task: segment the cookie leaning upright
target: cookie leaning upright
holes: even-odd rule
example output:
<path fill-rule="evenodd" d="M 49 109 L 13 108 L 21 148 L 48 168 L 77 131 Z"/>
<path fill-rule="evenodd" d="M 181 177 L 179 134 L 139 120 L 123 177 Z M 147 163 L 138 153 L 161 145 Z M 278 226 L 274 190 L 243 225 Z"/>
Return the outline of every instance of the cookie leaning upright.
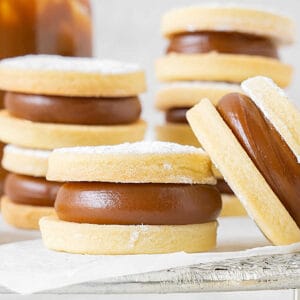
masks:
<path fill-rule="evenodd" d="M 30 55 L 0 61 L 0 88 L 6 92 L 5 99 L 5 110 L 0 113 L 0 139 L 5 142 L 31 148 L 50 149 L 67 146 L 84 145 L 116 144 L 131 141 L 137 141 L 143 139 L 146 126 L 144 121 L 140 120 L 141 106 L 138 95 L 145 91 L 146 86 L 144 73 L 138 66 L 114 61 L 91 58 L 78 58 L 49 55 Z"/>
<path fill-rule="evenodd" d="M 192 252 L 206 251 L 215 247 L 216 241 L 217 218 L 221 208 L 220 194 L 215 187 L 216 182 L 211 171 L 211 163 L 209 158 L 203 150 L 188 146 L 182 146 L 177 144 L 158 142 L 140 142 L 131 144 L 129 143 L 113 146 L 85 147 L 65 148 L 54 150 L 50 157 L 47 179 L 64 182 L 56 198 L 55 207 L 58 217 L 45 217 L 40 220 L 40 227 L 44 244 L 50 249 L 75 253 L 90 254 L 118 254 L 165 253 L 181 251 Z"/>
<path fill-rule="evenodd" d="M 300 166 L 299 162 L 300 150 L 300 112 L 294 107 L 285 94 L 271 79 L 258 76 L 247 80 L 242 83 L 243 92 L 248 96 L 236 93 L 226 95 L 219 102 L 216 109 L 208 99 L 203 100 L 187 113 L 188 120 L 193 130 L 200 142 L 222 174 L 229 185 L 241 201 L 248 213 L 255 221 L 265 235 L 276 245 L 282 245 L 300 242 L 300 212 L 299 208 L 300 190 Z"/>
<path fill-rule="evenodd" d="M 188 80 L 222 81 L 229 82 L 240 82 L 252 76 L 263 75 L 271 78 L 282 87 L 288 86 L 291 80 L 292 70 L 290 66 L 280 62 L 277 51 L 278 46 L 291 43 L 294 39 L 295 29 L 294 23 L 287 17 L 264 11 L 240 7 L 218 6 L 196 6 L 172 10 L 164 15 L 162 23 L 162 32 L 169 42 L 166 56 L 158 60 L 156 68 L 157 76 L 161 81 Z"/>

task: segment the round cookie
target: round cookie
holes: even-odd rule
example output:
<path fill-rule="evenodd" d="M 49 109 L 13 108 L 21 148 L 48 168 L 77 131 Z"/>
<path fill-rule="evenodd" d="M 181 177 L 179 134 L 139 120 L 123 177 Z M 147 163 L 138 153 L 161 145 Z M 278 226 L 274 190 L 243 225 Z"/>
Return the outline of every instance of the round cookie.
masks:
<path fill-rule="evenodd" d="M 242 92 L 240 86 L 236 84 L 232 84 L 216 82 L 199 82 L 196 81 L 192 82 L 176 82 L 167 84 L 157 92 L 155 103 L 156 108 L 163 111 L 167 110 L 171 108 L 184 107 L 191 107 L 198 103 L 202 98 L 209 98 L 212 102 L 216 104 L 223 95 L 233 92 Z"/>
<path fill-rule="evenodd" d="M 0 113 L 0 139 L 6 143 L 9 143 L 24 147 L 44 149 L 52 149 L 61 147 L 88 145 L 117 144 L 130 141 L 131 142 L 142 140 L 146 129 L 146 123 L 141 120 L 135 123 L 127 125 L 115 125 L 111 126 L 101 125 L 97 126 L 85 125 L 71 125 L 44 123 L 33 122 L 11 116 L 7 111 L 3 110 Z"/>
<path fill-rule="evenodd" d="M 56 217 L 45 217 L 40 220 L 40 228 L 42 233 L 43 241 L 46 247 L 52 250 L 83 254 L 107 254 L 111 255 L 122 254 L 157 254 L 174 252 L 179 250 L 189 253 L 203 251 L 207 251 L 215 247 L 216 242 L 215 238 L 217 226 L 216 222 L 200 224 L 180 225 L 102 225 L 68 222 L 60 220 Z"/>
<path fill-rule="evenodd" d="M 47 178 L 54 180 L 62 180 L 74 185 L 84 183 L 86 188 L 88 184 L 99 182 L 106 183 L 111 182 L 115 184 L 163 183 L 164 187 L 167 183 L 189 184 L 214 184 L 215 180 L 212 174 L 210 161 L 208 157 L 201 149 L 169 143 L 155 142 L 141 142 L 132 144 L 125 144 L 114 146 L 65 148 L 54 150 L 50 156 L 48 173 Z M 56 217 L 45 217 L 40 220 L 40 227 L 44 244 L 50 249 L 60 251 L 85 254 L 143 254 L 166 253 L 181 251 L 190 252 L 206 251 L 214 247 L 216 243 L 217 221 L 212 221 L 200 224 L 172 225 L 150 225 L 138 223 L 134 225 L 118 225 L 113 223 L 109 225 L 105 222 L 92 224 L 83 222 L 77 223 L 60 219 Z M 65 201 L 65 195 L 59 201 Z"/>
<path fill-rule="evenodd" d="M 125 64 L 120 62 L 93 58 L 63 57 L 54 55 L 29 55 L 21 57 L 4 59 L 0 63 L 0 88 L 3 90 L 23 93 L 62 96 L 111 97 L 123 97 L 136 95 L 146 90 L 145 76 L 143 71 L 136 65 L 130 64 Z"/>
<path fill-rule="evenodd" d="M 5 145 L 2 161 L 2 166 L 7 170 L 11 172 L 30 176 L 45 177 L 47 172 L 48 164 L 48 159 L 51 152 L 44 150 L 36 150 L 23 148 L 12 145 Z"/>
<path fill-rule="evenodd" d="M 272 78 L 279 86 L 284 87 L 288 86 L 291 81 L 292 71 L 291 66 L 282 63 L 276 59 L 258 56 L 225 54 L 210 52 L 212 53 L 198 54 L 179 54 L 171 53 L 157 60 L 156 65 L 156 72 L 157 78 L 161 81 L 176 81 L 181 80 L 186 81 L 190 80 L 217 81 L 233 82 L 238 83 L 250 77 L 255 76 L 258 74 Z"/>
<path fill-rule="evenodd" d="M 84 147 L 79 147 L 55 149 L 50 155 L 47 176 L 47 180 L 62 181 L 92 181 L 129 183 L 158 183 L 215 184 L 215 179 L 212 174 L 211 169 L 211 162 L 208 156 L 202 149 L 170 143 L 158 142 L 139 142 L 131 144 L 127 143 L 114 146 Z"/>
<path fill-rule="evenodd" d="M 161 30 L 166 37 L 185 32 L 210 31 L 219 31 L 236 32 L 249 34 L 267 37 L 274 40 L 278 43 L 283 44 L 288 44 L 293 42 L 295 38 L 295 24 L 291 19 L 282 15 L 272 13 L 267 11 L 263 11 L 255 9 L 242 7 L 236 7 L 220 5 L 221 6 L 192 6 L 183 8 L 175 9 L 165 14 L 162 21 L 162 26 Z"/>
<path fill-rule="evenodd" d="M 187 117 L 197 137 L 211 158 L 244 206 L 249 216 L 253 218 L 264 234 L 276 245 L 284 245 L 294 243 L 300 241 L 300 230 L 296 223 L 250 158 L 215 108 L 206 98 L 187 113 Z M 296 139 L 291 139 L 292 133 L 299 132 L 300 128 L 292 126 L 291 120 L 295 117 L 299 121 L 300 115 L 288 102 L 283 91 L 271 84 L 269 79 L 258 77 L 245 82 L 244 84 L 249 88 L 248 92 L 244 89 L 247 94 L 250 91 L 258 97 L 259 94 L 266 104 L 275 101 L 275 99 L 279 99 L 284 112 L 292 113 L 293 118 L 290 119 L 290 114 L 279 114 L 283 123 L 281 125 L 286 124 L 286 128 L 280 132 L 284 140 L 293 141 L 297 147 L 298 143 Z M 274 126 L 278 121 L 268 109 L 265 104 L 262 110 L 266 116 Z M 253 97 L 253 101 L 260 100 Z M 253 82 L 257 82 L 252 86 Z"/>
<path fill-rule="evenodd" d="M 48 207 L 28 205 L 19 204 L 12 202 L 8 197 L 4 196 L 1 199 L 1 213 L 4 220 L 9 224 L 17 228 L 26 229 L 39 229 L 39 221 L 42 217 L 49 216 L 57 216 L 53 207 Z"/>
<path fill-rule="evenodd" d="M 167 124 L 157 126 L 155 127 L 156 139 L 160 141 L 170 142 L 175 143 L 197 147 L 200 147 L 200 144 L 189 125 L 188 124 L 172 123 L 165 123 Z"/>

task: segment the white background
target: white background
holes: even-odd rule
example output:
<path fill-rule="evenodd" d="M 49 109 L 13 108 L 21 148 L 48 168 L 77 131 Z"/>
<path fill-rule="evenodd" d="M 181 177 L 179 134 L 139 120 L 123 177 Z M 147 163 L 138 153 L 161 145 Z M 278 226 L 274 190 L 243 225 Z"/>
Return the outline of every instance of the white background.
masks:
<path fill-rule="evenodd" d="M 161 114 L 155 111 L 153 107 L 154 96 L 159 86 L 154 74 L 154 65 L 155 59 L 163 54 L 166 46 L 166 42 L 162 37 L 160 31 L 160 22 L 162 14 L 172 8 L 204 3 L 214 3 L 216 1 L 190 0 L 104 0 L 93 0 L 95 35 L 95 54 L 100 57 L 105 58 L 110 58 L 139 63 L 142 67 L 146 69 L 147 75 L 148 91 L 142 97 L 144 107 L 143 116 L 152 126 L 156 123 L 161 122 L 162 118 Z M 241 0 L 236 2 L 230 1 L 217 1 L 220 3 L 246 5 L 256 6 L 283 13 L 295 19 L 300 29 L 300 0 Z M 279 50 L 283 61 L 292 64 L 295 69 L 294 80 L 288 92 L 295 102 L 300 106 L 300 43 Z M 297 39 L 299 42 L 299 34 L 300 30 L 297 30 Z"/>

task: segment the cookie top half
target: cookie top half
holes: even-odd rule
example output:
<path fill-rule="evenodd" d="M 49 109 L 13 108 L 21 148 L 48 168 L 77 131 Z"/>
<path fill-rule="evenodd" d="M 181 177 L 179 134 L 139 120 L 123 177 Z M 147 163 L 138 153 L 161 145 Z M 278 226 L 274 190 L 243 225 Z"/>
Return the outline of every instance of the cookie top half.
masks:
<path fill-rule="evenodd" d="M 83 147 L 63 148 L 54 150 L 50 156 L 47 177 L 48 180 L 61 181 L 78 181 L 101 182 L 128 183 L 170 183 L 193 184 L 214 184 L 216 182 L 211 170 L 211 162 L 208 156 L 202 149 L 189 146 L 184 146 L 172 143 L 156 142 L 138 142 L 136 143 L 129 143 L 113 146 Z"/>
<path fill-rule="evenodd" d="M 169 38 L 171 36 L 185 32 L 210 31 L 215 31 L 236 32 L 261 36 L 269 38 L 280 44 L 289 44 L 293 42 L 295 38 L 295 23 L 288 17 L 270 12 L 251 8 L 227 6 L 192 6 L 183 8 L 175 9 L 167 13 L 163 16 L 161 28 L 163 35 Z"/>
<path fill-rule="evenodd" d="M 125 97 L 137 95 L 145 91 L 146 89 L 145 73 L 138 65 L 125 63 L 111 60 L 103 60 L 95 58 L 67 57 L 52 55 L 28 55 L 19 57 L 5 59 L 0 62 L 0 88 L 5 91 L 10 91 L 23 93 L 36 94 L 66 96 L 101 97 Z"/>

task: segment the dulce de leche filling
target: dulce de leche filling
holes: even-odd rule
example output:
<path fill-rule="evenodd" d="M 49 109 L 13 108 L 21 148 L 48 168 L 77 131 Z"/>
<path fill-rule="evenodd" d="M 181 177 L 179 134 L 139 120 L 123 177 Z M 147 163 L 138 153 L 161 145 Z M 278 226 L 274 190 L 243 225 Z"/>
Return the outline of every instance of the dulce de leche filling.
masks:
<path fill-rule="evenodd" d="M 179 34 L 172 36 L 169 42 L 169 45 L 166 52 L 169 53 L 173 52 L 180 53 L 192 54 L 214 52 L 232 54 L 255 55 L 274 58 L 278 58 L 277 48 L 273 41 L 265 37 L 247 34 L 243 33 L 231 32 L 204 31 L 202 32 L 188 32 Z"/>
<path fill-rule="evenodd" d="M 38 206 L 42 206 L 53 207 L 56 197 L 58 191 L 61 185 L 61 183 L 47 181 L 46 179 L 42 177 L 40 178 L 10 173 L 6 178 L 4 186 L 4 192 L 12 202 L 19 204 Z"/>
<path fill-rule="evenodd" d="M 220 193 L 223 194 L 234 195 L 234 194 L 230 187 L 226 182 L 224 179 L 219 179 L 217 180 L 217 184 L 216 186 Z"/>
<path fill-rule="evenodd" d="M 295 156 L 280 135 L 250 98 L 237 93 L 233 93 L 223 97 L 218 104 L 217 108 L 222 117 L 263 176 L 269 185 L 298 225 L 300 227 L 300 165 L 297 161 Z M 251 184 L 251 177 L 248 182 Z"/>
<path fill-rule="evenodd" d="M 56 123 L 67 124 L 90 125 L 113 125 L 133 123 L 139 119 L 141 112 L 141 105 L 138 97 L 116 98 L 70 97 L 56 96 L 34 95 L 8 92 L 5 95 L 5 107 L 9 113 L 16 117 L 21 118 L 35 122 Z"/>
<path fill-rule="evenodd" d="M 61 220 L 80 223 L 134 225 L 140 224 L 151 225 L 173 225 L 196 224 L 209 222 L 215 220 L 219 214 L 221 209 L 221 203 L 220 194 L 214 186 L 205 185 L 171 184 L 147 184 L 103 183 L 95 182 L 93 183 L 65 183 L 61 188 L 58 193 L 55 204 L 55 208 L 58 216 Z"/>
<path fill-rule="evenodd" d="M 170 109 L 166 111 L 165 116 L 166 121 L 172 123 L 183 123 L 188 124 L 186 117 L 186 112 L 191 108 L 170 108 Z"/>

